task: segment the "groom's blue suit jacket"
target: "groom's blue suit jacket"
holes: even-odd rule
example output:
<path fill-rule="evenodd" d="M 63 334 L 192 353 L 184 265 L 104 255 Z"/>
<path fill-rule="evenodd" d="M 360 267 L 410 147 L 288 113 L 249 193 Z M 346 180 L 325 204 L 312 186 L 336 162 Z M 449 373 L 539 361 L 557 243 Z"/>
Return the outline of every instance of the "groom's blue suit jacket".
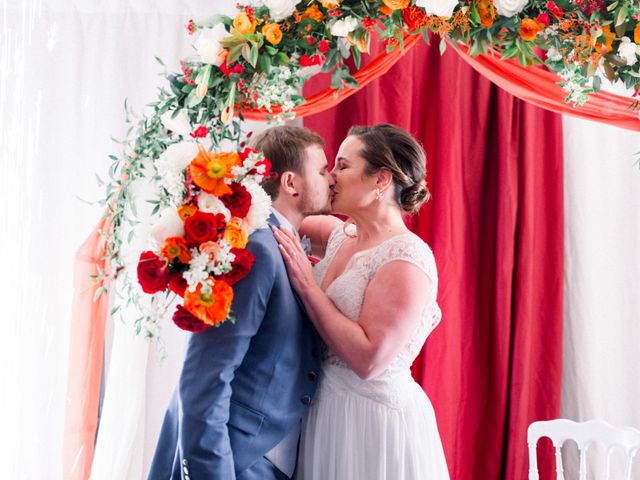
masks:
<path fill-rule="evenodd" d="M 179 383 L 165 417 L 149 475 L 149 480 L 201 480 L 251 478 L 250 474 L 242 475 L 248 468 L 281 441 L 300 420 L 310 403 L 316 387 L 319 368 L 319 354 L 317 336 L 289 282 L 285 266 L 270 228 L 252 233 L 247 249 L 255 256 L 255 263 L 249 274 L 234 286 L 233 312 L 237 319 L 236 323 L 226 322 L 219 327 L 190 335 Z M 279 226 L 273 214 L 268 223 Z"/>

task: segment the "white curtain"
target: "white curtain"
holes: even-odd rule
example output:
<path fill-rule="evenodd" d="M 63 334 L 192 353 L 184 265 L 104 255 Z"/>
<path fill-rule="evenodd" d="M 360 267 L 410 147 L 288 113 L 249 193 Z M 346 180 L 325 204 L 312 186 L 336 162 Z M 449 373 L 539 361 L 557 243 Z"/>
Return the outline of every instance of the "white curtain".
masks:
<path fill-rule="evenodd" d="M 62 479 L 62 447 L 72 280 L 73 254 L 102 214 L 102 208 L 85 204 L 77 199 L 97 200 L 102 194 L 93 174 L 106 172 L 111 161 L 106 157 L 119 149 L 109 138 L 125 136 L 124 98 L 138 111 L 156 98 L 156 87 L 163 84 L 162 69 L 153 56 L 162 58 L 171 72 L 179 69 L 179 59 L 190 54 L 192 40 L 184 27 L 189 19 L 234 9 L 235 2 L 152 0 L 69 1 L 0 0 L 0 248 L 2 263 L 0 282 L 0 457 L 4 477 L 19 479 Z M 102 424 L 96 451 L 96 478 L 142 478 L 152 455 L 162 416 L 181 363 L 182 335 L 176 328 L 164 328 L 165 359 L 161 361 L 156 346 L 134 336 L 125 325 L 117 325 L 107 349 L 107 385 Z M 119 435 L 118 441 L 133 448 L 128 453 L 106 440 Z"/>
<path fill-rule="evenodd" d="M 640 372 L 640 224 L 640 134 L 566 116 L 564 120 L 565 194 L 565 253 L 564 362 L 561 416 L 578 421 L 600 419 L 619 426 L 632 426 L 640 429 Z M 623 478 L 619 462 L 615 462 L 617 470 L 611 478 Z M 636 471 L 633 478 L 640 479 L 640 461 L 636 460 Z"/>
<path fill-rule="evenodd" d="M 36 0 L 0 0 L 0 247 L 2 271 L 0 284 L 0 464 L 7 479 L 62 479 L 62 436 L 66 383 L 73 254 L 103 212 L 101 208 L 80 202 L 77 197 L 93 201 L 103 194 L 94 181 L 94 173 L 108 171 L 108 155 L 119 148 L 109 139 L 125 135 L 123 102 L 126 97 L 137 112 L 156 97 L 156 87 L 163 84 L 162 69 L 153 56 L 162 58 L 171 72 L 178 69 L 178 60 L 190 53 L 191 38 L 183 27 L 189 19 L 233 10 L 235 1 L 183 0 L 40 1 Z M 633 154 L 640 151 L 640 135 L 569 118 L 565 119 L 566 262 L 565 363 L 562 415 L 574 419 L 602 418 L 614 424 L 640 426 L 640 379 L 638 375 L 640 328 L 640 252 L 640 171 Z M 176 327 L 163 328 L 164 360 L 155 345 L 132 335 L 130 325 L 111 325 L 107 346 L 105 402 L 94 471 L 94 478 L 143 479 L 154 450 L 162 417 L 181 364 L 183 337 Z"/>

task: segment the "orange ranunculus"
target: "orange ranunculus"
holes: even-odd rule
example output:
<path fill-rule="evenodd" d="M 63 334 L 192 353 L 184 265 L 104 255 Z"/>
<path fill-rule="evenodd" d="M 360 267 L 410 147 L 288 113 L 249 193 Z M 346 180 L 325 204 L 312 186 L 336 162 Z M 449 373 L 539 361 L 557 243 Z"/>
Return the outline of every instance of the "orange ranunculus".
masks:
<path fill-rule="evenodd" d="M 386 7 L 387 7 L 392 10 L 400 10 L 405 8 L 409 6 L 410 2 L 410 0 L 382 0 Z"/>
<path fill-rule="evenodd" d="M 161 251 L 162 255 L 172 263 L 177 258 L 181 263 L 186 264 L 190 262 L 191 258 L 191 254 L 184 238 L 182 237 L 170 237 L 165 239 L 164 245 Z"/>
<path fill-rule="evenodd" d="M 530 18 L 526 18 L 522 20 L 520 27 L 520 34 L 522 38 L 526 41 L 534 41 L 539 31 L 543 29 L 542 25 L 535 20 Z"/>
<path fill-rule="evenodd" d="M 200 320 L 208 325 L 212 326 L 223 322 L 228 316 L 233 299 L 233 289 L 229 284 L 221 280 L 214 280 L 209 278 L 206 285 L 199 284 L 194 293 L 188 289 L 184 291 L 184 308 Z"/>
<path fill-rule="evenodd" d="M 314 4 L 306 9 L 301 16 L 301 20 L 310 19 L 314 20 L 319 23 L 324 19 L 324 14 L 319 10 L 318 5 L 314 3 Z"/>
<path fill-rule="evenodd" d="M 216 196 L 220 196 L 232 193 L 231 188 L 224 182 L 225 178 L 232 178 L 233 175 L 231 171 L 233 166 L 240 166 L 242 162 L 237 152 L 227 152 L 217 153 L 206 151 L 203 147 L 199 147 L 199 153 L 191 163 L 189 167 L 193 182 L 203 190 Z"/>
<path fill-rule="evenodd" d="M 196 206 L 192 205 L 182 205 L 177 209 L 179 217 L 184 221 L 189 217 L 193 215 L 198 209 Z"/>
<path fill-rule="evenodd" d="M 320 0 L 320 2 L 323 6 L 325 8 L 329 10 L 335 9 L 336 8 L 340 5 L 341 1 L 342 0 Z"/>
<path fill-rule="evenodd" d="M 227 222 L 226 229 L 224 233 L 223 238 L 227 243 L 233 247 L 238 248 L 245 248 L 248 242 L 248 236 L 246 231 L 242 227 L 243 223 L 241 219 L 233 218 Z"/>
<path fill-rule="evenodd" d="M 267 41 L 271 43 L 272 45 L 276 45 L 280 43 L 282 39 L 282 32 L 279 25 L 276 23 L 270 23 L 262 27 L 262 33 Z"/>
<path fill-rule="evenodd" d="M 493 25 L 496 15 L 495 7 L 492 0 L 479 0 L 476 4 L 476 8 L 480 17 L 481 23 L 484 27 L 489 27 Z"/>
<path fill-rule="evenodd" d="M 391 15 L 392 13 L 392 9 L 388 7 L 384 6 L 378 8 L 378 11 L 384 15 Z"/>
<path fill-rule="evenodd" d="M 601 54 L 610 53 L 613 48 L 613 42 L 616 36 L 610 29 L 610 25 L 607 25 L 601 28 L 602 32 L 601 36 L 597 40 L 595 45 L 596 49 L 600 51 Z"/>
<path fill-rule="evenodd" d="M 634 30 L 634 43 L 640 45 L 640 22 L 638 22 Z"/>
<path fill-rule="evenodd" d="M 239 33 L 244 34 L 253 34 L 255 31 L 257 23 L 247 13 L 243 11 L 238 13 L 235 17 L 233 21 L 233 26 Z"/>

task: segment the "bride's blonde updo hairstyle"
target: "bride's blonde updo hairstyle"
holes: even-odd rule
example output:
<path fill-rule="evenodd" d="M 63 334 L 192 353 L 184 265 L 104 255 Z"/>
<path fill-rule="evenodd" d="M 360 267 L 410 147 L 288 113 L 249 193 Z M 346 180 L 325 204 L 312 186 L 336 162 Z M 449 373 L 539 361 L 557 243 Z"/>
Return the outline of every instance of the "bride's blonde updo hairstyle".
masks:
<path fill-rule="evenodd" d="M 370 127 L 362 126 L 354 126 L 348 131 L 348 136 L 355 136 L 360 139 L 364 146 L 360 153 L 367 163 L 365 173 L 372 176 L 384 167 L 392 173 L 396 201 L 405 213 L 414 214 L 418 212 L 420 207 L 431 197 L 426 185 L 426 155 L 421 145 L 407 132 L 402 128 L 389 124 L 378 124 Z"/>

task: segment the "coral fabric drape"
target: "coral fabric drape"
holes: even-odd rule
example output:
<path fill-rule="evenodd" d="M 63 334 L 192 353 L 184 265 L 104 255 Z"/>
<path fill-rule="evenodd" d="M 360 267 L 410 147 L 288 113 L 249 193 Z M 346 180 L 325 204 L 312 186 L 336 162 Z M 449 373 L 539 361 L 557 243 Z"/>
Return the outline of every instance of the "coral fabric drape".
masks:
<path fill-rule="evenodd" d="M 554 112 L 574 116 L 588 120 L 596 121 L 627 129 L 640 131 L 640 120 L 638 116 L 638 111 L 631 108 L 633 100 L 629 98 L 604 91 L 591 95 L 589 100 L 583 106 L 577 107 L 565 103 L 566 92 L 556 83 L 560 80 L 557 75 L 539 66 L 526 68 L 521 66 L 514 60 L 501 60 L 498 54 L 494 56 L 486 55 L 472 57 L 465 53 L 469 49 L 464 45 L 459 45 L 458 52 L 463 59 L 482 75 L 513 95 L 532 104 Z"/>
<path fill-rule="evenodd" d="M 74 293 L 72 309 L 67 391 L 65 415 L 63 474 L 65 480 L 83 480 L 89 477 L 93 460 L 94 444 L 97 430 L 101 375 L 103 361 L 105 326 L 109 299 L 104 295 L 94 302 L 97 283 L 89 277 L 98 274 L 98 268 L 104 269 L 105 242 L 100 232 L 109 227 L 104 216 L 75 254 Z"/>
<path fill-rule="evenodd" d="M 444 316 L 414 366 L 414 374 L 434 403 L 452 479 L 494 480 L 499 479 L 520 480 L 527 477 L 526 427 L 533 421 L 559 416 L 562 363 L 563 222 L 562 117 L 519 101 L 481 76 L 452 51 L 441 57 L 437 47 L 421 44 L 408 53 L 389 73 L 332 110 L 305 119 L 305 125 L 321 134 L 327 141 L 329 157 L 334 155 L 351 125 L 390 122 L 406 128 L 424 143 L 428 157 L 428 183 L 434 199 L 411 223 L 411 228 L 431 245 L 440 272 L 439 300 Z M 541 474 L 550 464 L 542 459 Z"/>

